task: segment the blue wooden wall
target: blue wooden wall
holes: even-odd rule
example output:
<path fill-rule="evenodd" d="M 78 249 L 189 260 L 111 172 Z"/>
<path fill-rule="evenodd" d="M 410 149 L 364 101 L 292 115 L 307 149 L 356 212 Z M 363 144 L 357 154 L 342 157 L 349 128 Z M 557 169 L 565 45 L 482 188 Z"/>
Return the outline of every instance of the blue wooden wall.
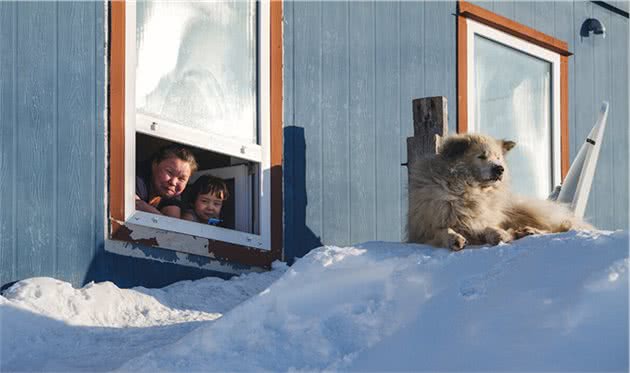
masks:
<path fill-rule="evenodd" d="M 404 235 L 406 204 L 406 139 L 412 132 L 411 99 L 442 94 L 449 99 L 450 131 L 454 130 L 456 111 L 456 55 L 455 2 L 285 2 L 284 6 L 284 154 L 285 242 L 286 258 L 290 260 L 322 244 L 344 245 L 369 240 L 401 240 Z M 0 2 L 0 260 L 0 284 L 34 276 L 53 276 L 79 285 L 90 280 L 111 280 L 122 286 L 160 286 L 182 279 L 191 279 L 218 273 L 189 267 L 116 255 L 104 251 L 106 183 L 106 89 L 105 6 L 100 2 Z M 589 2 L 480 2 L 483 7 L 567 41 L 575 55 L 570 58 L 570 125 L 572 158 L 595 120 L 600 100 L 610 100 L 611 110 L 605 141 L 587 215 L 601 228 L 628 228 L 628 20 Z M 579 38 L 580 22 L 595 15 L 607 26 L 607 37 Z M 151 255 L 166 258 L 167 254 L 151 248 Z"/>
<path fill-rule="evenodd" d="M 104 131 L 103 110 L 104 106 L 103 29 L 102 5 L 93 2 L 75 3 L 29 2 L 0 2 L 0 69 L 1 85 L 0 124 L 1 138 L 0 229 L 1 283 L 32 276 L 53 275 L 81 283 L 103 238 L 103 151 Z"/>
<path fill-rule="evenodd" d="M 406 161 L 406 139 L 412 132 L 411 101 L 415 98 L 440 95 L 447 97 L 449 104 L 449 129 L 454 132 L 456 112 L 456 2 L 287 2 L 284 6 L 284 29 L 285 239 L 287 257 L 301 256 L 320 244 L 344 245 L 370 240 L 398 241 L 404 238 L 406 206 L 406 168 L 399 166 Z M 628 19 L 588 2 L 533 2 L 483 1 L 478 5 L 568 42 L 570 50 L 576 54 L 570 58 L 570 141 L 572 158 L 595 122 L 601 100 L 610 100 L 611 108 L 607 131 L 586 216 L 599 228 L 628 228 Z M 606 38 L 596 37 L 580 39 L 579 32 L 582 21 L 593 16 L 604 22 L 608 31 Z"/>
<path fill-rule="evenodd" d="M 407 171 L 401 164 L 406 161 L 406 138 L 412 134 L 412 98 L 443 95 L 449 98 L 449 116 L 455 119 L 456 58 L 454 2 L 354 2 L 285 2 L 284 7 L 284 57 L 285 225 L 285 251 L 288 258 L 302 255 L 320 244 L 344 245 L 369 240 L 399 241 L 403 237 L 405 224 Z"/>
<path fill-rule="evenodd" d="M 92 280 L 111 280 L 122 286 L 161 286 L 178 280 L 196 278 L 218 273 L 190 267 L 114 255 L 104 251 L 105 222 L 106 126 L 105 3 L 96 1 L 74 2 L 0 2 L 0 176 L 0 285 L 35 276 L 51 276 L 68 281 L 77 286 Z M 151 255 L 160 256 L 160 251 L 153 249 Z"/>

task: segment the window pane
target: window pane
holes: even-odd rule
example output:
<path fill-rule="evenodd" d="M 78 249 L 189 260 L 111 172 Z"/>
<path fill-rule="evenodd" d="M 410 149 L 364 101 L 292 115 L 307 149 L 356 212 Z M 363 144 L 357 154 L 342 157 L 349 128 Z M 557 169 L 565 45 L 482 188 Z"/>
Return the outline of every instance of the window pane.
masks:
<path fill-rule="evenodd" d="M 257 143 L 256 105 L 256 2 L 240 1 L 219 2 L 177 1 L 142 1 L 137 3 L 136 30 L 137 59 L 136 74 L 136 107 L 138 111 L 163 118 L 187 126 L 253 143 Z"/>
<path fill-rule="evenodd" d="M 552 148 L 551 63 L 479 36 L 475 35 L 474 49 L 475 65 L 475 122 L 477 131 L 494 137 L 515 140 L 518 144 L 507 156 L 514 191 L 520 194 L 546 198 L 551 191 L 552 169 Z"/>

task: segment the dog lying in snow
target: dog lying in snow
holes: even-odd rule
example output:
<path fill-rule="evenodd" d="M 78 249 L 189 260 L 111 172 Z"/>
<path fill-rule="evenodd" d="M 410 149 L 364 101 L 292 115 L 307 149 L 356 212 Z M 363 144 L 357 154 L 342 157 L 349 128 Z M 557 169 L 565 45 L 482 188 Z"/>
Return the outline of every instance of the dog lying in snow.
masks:
<path fill-rule="evenodd" d="M 500 140 L 477 134 L 465 134 L 446 137 L 436 155 L 426 157 L 410 165 L 408 221 L 407 225 L 408 241 L 459 250 L 468 245 L 495 245 L 501 242 L 507 242 L 533 234 L 563 232 L 573 229 L 594 229 L 590 225 L 578 218 L 565 206 L 551 201 L 532 199 L 513 195 L 509 189 L 509 176 L 504 157 L 516 144 L 512 141 Z"/>

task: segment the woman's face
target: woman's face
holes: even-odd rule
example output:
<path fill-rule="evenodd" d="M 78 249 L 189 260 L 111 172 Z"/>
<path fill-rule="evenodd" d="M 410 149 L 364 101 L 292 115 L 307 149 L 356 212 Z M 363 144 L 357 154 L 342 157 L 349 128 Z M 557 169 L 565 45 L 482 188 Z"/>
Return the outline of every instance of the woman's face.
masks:
<path fill-rule="evenodd" d="M 181 195 L 185 188 L 189 178 L 191 175 L 191 168 L 189 163 L 176 157 L 172 157 L 161 161 L 160 163 L 153 162 L 152 167 L 152 177 L 153 187 L 156 194 L 162 197 L 171 198 Z"/>

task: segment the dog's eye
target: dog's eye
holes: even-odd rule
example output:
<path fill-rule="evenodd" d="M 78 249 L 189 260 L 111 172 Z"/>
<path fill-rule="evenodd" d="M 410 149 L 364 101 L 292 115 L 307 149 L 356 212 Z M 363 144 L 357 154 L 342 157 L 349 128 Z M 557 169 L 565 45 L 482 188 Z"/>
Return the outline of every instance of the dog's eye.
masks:
<path fill-rule="evenodd" d="M 487 160 L 487 156 L 484 154 L 482 154 L 478 156 L 478 159 L 483 160 Z"/>

